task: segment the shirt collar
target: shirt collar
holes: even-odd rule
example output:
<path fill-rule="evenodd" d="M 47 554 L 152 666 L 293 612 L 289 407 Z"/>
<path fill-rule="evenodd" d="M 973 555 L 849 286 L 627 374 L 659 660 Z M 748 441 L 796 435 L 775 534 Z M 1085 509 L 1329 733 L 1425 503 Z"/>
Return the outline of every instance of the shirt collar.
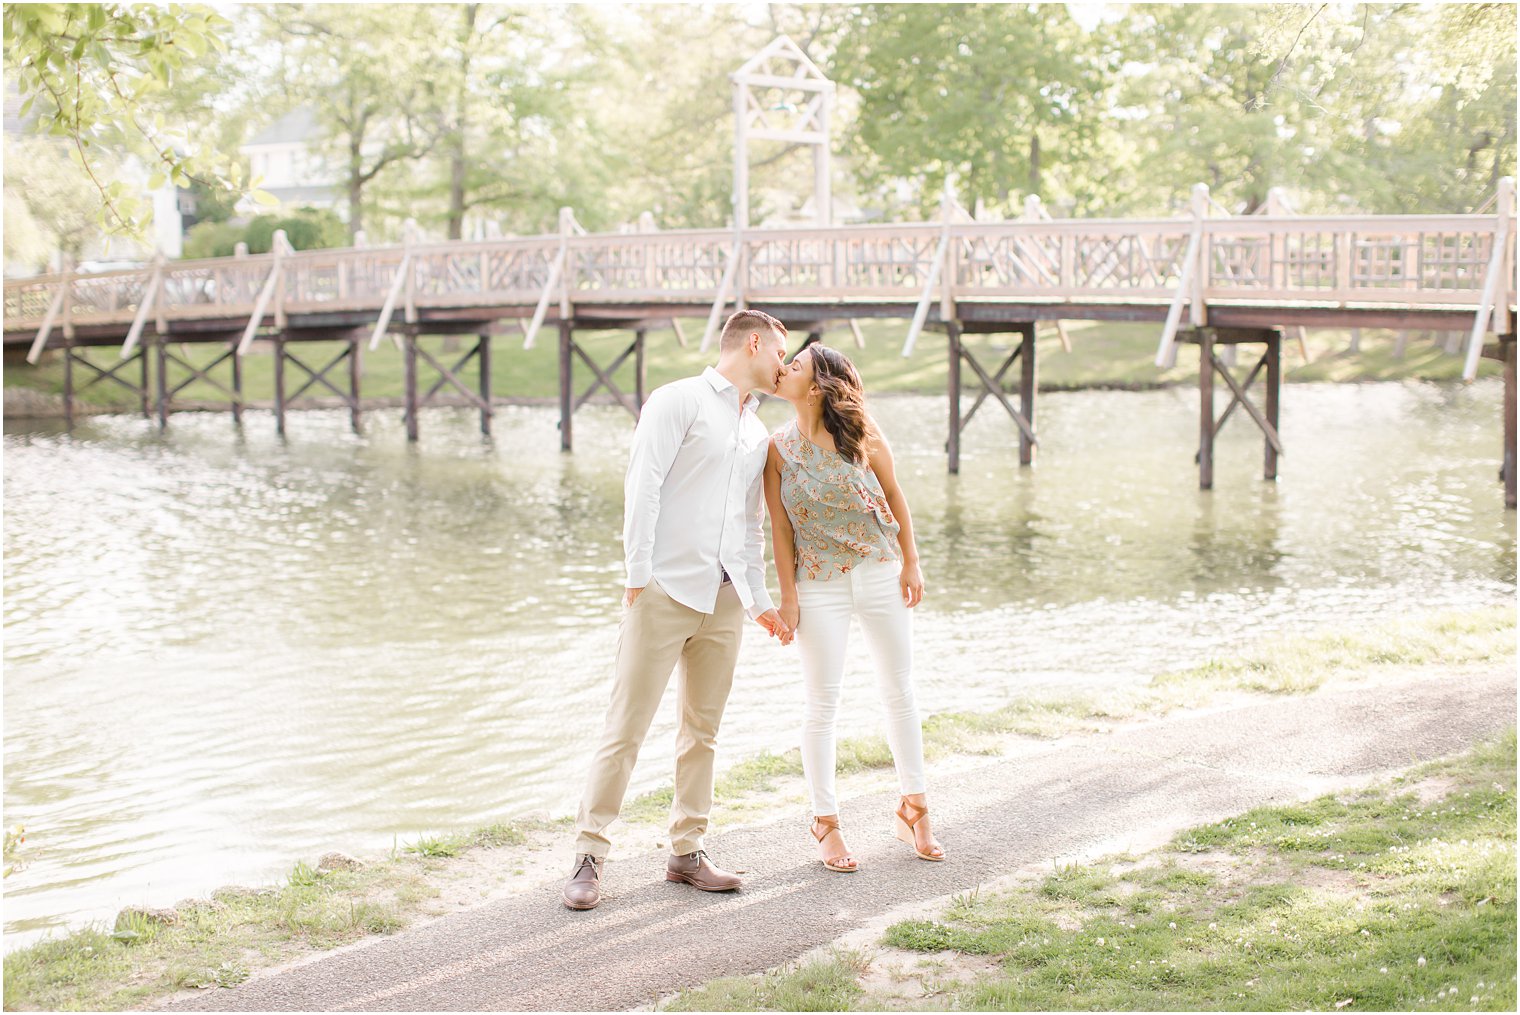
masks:
<path fill-rule="evenodd" d="M 702 376 L 718 394 L 727 395 L 738 390 L 733 384 L 713 367 L 709 366 L 704 369 Z M 744 391 L 740 396 L 743 400 L 740 409 L 753 413 L 757 410 L 759 399 Z"/>

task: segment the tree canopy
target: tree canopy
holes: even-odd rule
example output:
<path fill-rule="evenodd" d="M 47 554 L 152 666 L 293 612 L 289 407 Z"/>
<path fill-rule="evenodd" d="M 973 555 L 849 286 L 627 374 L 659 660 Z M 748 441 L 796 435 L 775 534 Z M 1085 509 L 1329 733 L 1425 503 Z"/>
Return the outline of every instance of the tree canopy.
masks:
<path fill-rule="evenodd" d="M 1193 182 L 1206 182 L 1222 206 L 1250 212 L 1281 186 L 1301 211 L 1467 211 L 1481 204 L 1515 165 L 1515 7 L 1508 4 L 1134 4 L 1081 8 L 1060 4 L 827 4 L 592 6 L 450 4 L 249 4 L 218 14 L 200 5 L 5 4 L 6 59 L 33 133 L 58 138 L 96 189 L 107 221 L 118 227 L 140 222 L 144 208 L 109 168 L 133 155 L 155 176 L 211 194 L 250 186 L 237 148 L 259 126 L 297 107 L 310 108 L 324 131 L 314 142 L 334 168 L 348 229 L 394 237 L 408 217 L 436 235 L 463 236 L 491 221 L 507 232 L 552 231 L 557 207 L 570 204 L 589 228 L 611 228 L 651 211 L 663 227 L 721 225 L 729 221 L 733 128 L 729 74 L 777 34 L 787 32 L 837 83 L 833 188 L 877 218 L 931 215 L 943 182 L 951 180 L 963 202 L 1013 216 L 1030 194 L 1066 215 L 1166 215 L 1179 211 Z M 811 188 L 805 151 L 775 141 L 755 147 L 750 181 L 760 214 L 792 212 Z"/>

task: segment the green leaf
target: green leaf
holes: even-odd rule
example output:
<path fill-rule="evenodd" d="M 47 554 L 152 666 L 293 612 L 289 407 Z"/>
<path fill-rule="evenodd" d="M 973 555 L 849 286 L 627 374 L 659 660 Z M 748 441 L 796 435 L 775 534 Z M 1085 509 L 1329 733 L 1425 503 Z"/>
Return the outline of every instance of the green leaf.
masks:
<path fill-rule="evenodd" d="M 260 189 L 256 189 L 251 191 L 249 196 L 258 204 L 262 206 L 271 207 L 276 206 L 280 203 L 278 198 L 264 190 Z"/>

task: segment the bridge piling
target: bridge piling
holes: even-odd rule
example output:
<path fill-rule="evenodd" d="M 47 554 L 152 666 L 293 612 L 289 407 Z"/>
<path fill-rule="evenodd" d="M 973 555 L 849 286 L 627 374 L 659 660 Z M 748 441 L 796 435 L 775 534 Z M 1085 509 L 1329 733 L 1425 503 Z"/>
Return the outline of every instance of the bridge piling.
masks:
<path fill-rule="evenodd" d="M 561 451 L 568 452 L 573 450 L 572 419 L 574 410 L 573 395 L 573 349 L 574 345 L 572 323 L 567 319 L 562 319 L 559 323 L 559 353 L 560 421 Z"/>
<path fill-rule="evenodd" d="M 478 360 L 480 396 L 481 400 L 480 415 L 480 428 L 483 436 L 490 437 L 492 433 L 493 412 L 491 408 L 491 385 L 490 334 L 483 330 L 477 337 L 476 355 Z"/>
<path fill-rule="evenodd" d="M 959 474 L 960 458 L 960 438 L 962 426 L 960 398 L 961 394 L 961 367 L 962 349 L 960 324 L 949 320 L 946 324 L 949 357 L 948 370 L 949 433 L 947 444 L 948 472 L 953 475 Z"/>
<path fill-rule="evenodd" d="M 233 343 L 231 361 L 232 382 L 234 395 L 231 408 L 235 428 L 241 429 L 243 421 L 242 415 L 243 407 L 242 358 L 237 355 L 236 343 Z"/>
<path fill-rule="evenodd" d="M 363 429 L 361 413 L 362 409 L 361 395 L 362 353 L 363 349 L 361 332 L 355 331 L 350 338 L 349 361 L 349 379 L 352 398 L 350 405 L 350 417 L 351 429 L 355 434 L 362 435 Z"/>
<path fill-rule="evenodd" d="M 407 439 L 409 443 L 416 443 L 419 438 L 419 411 L 417 385 L 417 336 L 414 328 L 406 327 L 403 332 L 404 412 L 404 419 Z"/>
<path fill-rule="evenodd" d="M 152 337 L 152 345 L 155 351 L 158 381 L 156 393 L 156 412 L 159 430 L 166 430 L 169 410 L 169 395 L 167 386 L 168 368 L 167 336 L 162 333 L 155 333 Z"/>
<path fill-rule="evenodd" d="M 1264 398 L 1266 418 L 1273 429 L 1277 430 L 1279 426 L 1279 407 L 1281 380 L 1281 357 L 1282 335 L 1280 331 L 1271 334 L 1266 340 L 1266 390 Z M 1264 437 L 1264 480 L 1276 482 L 1277 477 L 1278 453 L 1271 440 Z"/>
<path fill-rule="evenodd" d="M 1198 341 L 1200 352 L 1199 390 L 1200 396 L 1200 445 L 1198 454 L 1199 484 L 1201 490 L 1211 490 L 1213 486 L 1213 450 L 1215 431 L 1213 402 L 1214 358 L 1213 352 L 1214 336 L 1212 329 L 1204 328 L 1198 330 Z"/>
<path fill-rule="evenodd" d="M 285 416 L 286 406 L 285 371 L 285 336 L 283 331 L 273 337 L 274 347 L 274 382 L 276 433 L 282 438 L 286 436 Z"/>
<path fill-rule="evenodd" d="M 1021 371 L 1020 403 L 1024 418 L 1031 429 L 1035 427 L 1036 399 L 1038 370 L 1036 357 L 1035 324 L 1031 322 L 1022 327 L 1020 364 Z M 1021 427 L 1020 432 L 1020 466 L 1031 466 L 1034 462 L 1037 444 Z"/>
<path fill-rule="evenodd" d="M 1504 423 L 1504 445 L 1501 472 L 1504 488 L 1505 506 L 1513 510 L 1517 505 L 1517 463 L 1516 459 L 1517 423 L 1516 361 L 1517 357 L 1516 335 L 1501 336 L 1504 367 L 1504 397 L 1503 401 Z"/>
<path fill-rule="evenodd" d="M 641 416 L 642 405 L 645 404 L 647 387 L 647 368 L 645 352 L 646 329 L 640 328 L 635 331 L 635 398 L 640 411 L 636 415 L 636 419 Z"/>
<path fill-rule="evenodd" d="M 65 338 L 63 345 L 64 359 L 64 379 L 63 404 L 66 430 L 70 432 L 74 429 L 74 398 L 73 369 L 75 353 L 73 338 Z"/>

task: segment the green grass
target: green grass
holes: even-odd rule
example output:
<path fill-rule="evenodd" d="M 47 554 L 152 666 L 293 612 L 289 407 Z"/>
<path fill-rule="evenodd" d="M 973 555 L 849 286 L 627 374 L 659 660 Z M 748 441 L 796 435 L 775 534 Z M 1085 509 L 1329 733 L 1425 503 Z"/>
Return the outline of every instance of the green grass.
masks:
<path fill-rule="evenodd" d="M 1196 376 L 1196 357 L 1184 350 L 1176 366 L 1163 372 L 1153 365 L 1160 325 L 1087 322 L 1072 322 L 1066 327 L 1074 349 L 1064 353 L 1053 329 L 1040 329 L 1038 354 L 1041 389 L 1061 390 L 1097 387 L 1145 388 L 1190 381 Z M 1394 356 L 1394 332 L 1365 329 L 1361 353 L 1350 355 L 1348 331 L 1311 331 L 1307 364 L 1293 339 L 1285 344 L 1284 376 L 1288 381 L 1458 380 L 1463 362 L 1423 335 L 1412 336 L 1403 359 Z M 907 321 L 862 321 L 866 347 L 857 349 L 848 330 L 827 333 L 825 341 L 843 350 L 856 362 L 871 392 L 942 392 L 947 382 L 947 356 L 943 336 L 925 332 L 911 358 L 900 356 Z M 520 336 L 502 336 L 493 341 L 492 390 L 498 398 L 557 399 L 558 350 L 555 334 L 543 331 L 534 349 L 522 350 Z M 698 372 L 714 358 L 698 349 L 702 321 L 683 321 L 690 346 L 681 348 L 670 330 L 651 331 L 646 344 L 649 388 Z M 402 354 L 388 341 L 373 353 L 363 351 L 362 395 L 367 399 L 398 399 L 403 393 Z M 35 368 L 22 364 L 6 368 L 4 384 L 55 393 L 63 391 L 63 366 L 55 352 Z M 273 356 L 266 348 L 256 347 L 244 360 L 244 395 L 253 401 L 273 399 Z M 608 364 L 631 342 L 631 335 L 621 332 L 577 332 L 577 340 L 599 363 Z M 1011 336 L 968 336 L 966 345 L 991 373 L 1011 350 Z M 130 392 L 107 380 L 80 395 L 86 403 L 129 412 L 138 408 Z M 424 338 L 425 346 L 451 367 L 472 346 L 473 338 Z M 304 363 L 315 368 L 328 364 L 344 347 L 335 343 L 308 343 L 294 351 Z M 171 345 L 171 350 L 203 368 L 223 350 L 209 345 Z M 223 402 L 225 396 L 199 380 L 176 396 L 182 403 Z M 119 362 L 116 347 L 90 350 L 91 361 L 105 368 Z M 631 360 L 620 371 L 617 381 L 627 392 L 633 388 Z M 591 374 L 581 363 L 575 372 L 578 392 L 590 383 Z M 287 372 L 288 392 L 305 381 L 292 367 Z M 230 366 L 223 364 L 212 375 L 230 386 Z M 425 384 L 435 375 L 425 363 L 418 366 Z M 978 381 L 966 370 L 965 387 L 978 391 Z M 76 385 L 93 376 L 87 369 L 77 368 Z M 180 367 L 170 367 L 175 380 L 190 376 Z M 473 384 L 473 363 L 462 377 Z M 346 378 L 345 366 L 330 376 Z M 805 336 L 797 334 L 791 344 L 794 349 Z M 308 395 L 325 393 L 318 385 Z"/>
<path fill-rule="evenodd" d="M 894 978 L 919 988 L 850 993 L 848 977 L 864 973 L 860 957 L 829 959 L 743 981 L 723 981 L 680 996 L 671 1010 L 695 1010 L 716 999 L 742 1001 L 749 1010 L 801 1010 L 798 999 L 832 1000 L 859 1010 L 1474 1010 L 1515 1010 L 1515 733 L 1455 758 L 1423 766 L 1385 785 L 1356 793 L 1255 810 L 1181 833 L 1169 846 L 1142 858 L 1125 857 L 1058 869 L 1039 881 L 997 893 L 961 895 L 938 919 L 898 922 L 884 936 L 885 951 L 869 961 L 914 970 Z"/>
<path fill-rule="evenodd" d="M 850 1010 L 863 993 L 856 980 L 864 968 L 864 959 L 854 952 L 837 952 L 829 957 L 804 963 L 793 969 L 751 977 L 740 977 L 717 980 L 679 996 L 661 1009 L 672 1011 L 832 1011 Z"/>
<path fill-rule="evenodd" d="M 142 1004 L 183 988 L 231 987 L 247 978 L 253 968 L 271 965 L 317 950 L 326 950 L 372 935 L 389 935 L 408 926 L 440 891 L 427 877 L 434 863 L 472 849 L 527 845 L 531 825 L 496 823 L 467 834 L 422 836 L 393 859 L 374 862 L 354 871 L 320 871 L 305 862 L 298 863 L 277 888 L 221 890 L 198 904 L 177 908 L 168 923 L 126 910 L 110 928 L 98 925 L 11 952 L 4 957 L 4 1005 L 6 1009 L 85 1010 L 120 1009 Z"/>

